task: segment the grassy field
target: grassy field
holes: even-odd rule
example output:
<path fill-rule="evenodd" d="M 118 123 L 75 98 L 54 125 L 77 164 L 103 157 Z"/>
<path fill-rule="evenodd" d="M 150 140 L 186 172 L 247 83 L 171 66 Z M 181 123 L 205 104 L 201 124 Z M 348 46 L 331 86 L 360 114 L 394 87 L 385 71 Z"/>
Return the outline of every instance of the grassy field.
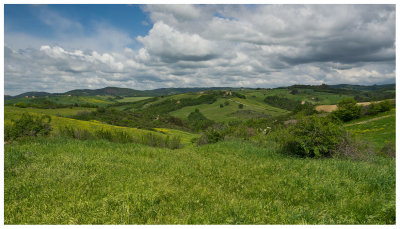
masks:
<path fill-rule="evenodd" d="M 113 103 L 115 102 L 108 100 L 114 96 L 50 96 L 48 97 L 44 97 L 48 100 L 58 104 L 68 105 L 72 104 L 91 104 L 101 106 L 105 106 Z M 30 103 L 35 101 L 35 99 L 31 98 L 19 98 L 17 99 L 5 100 L 5 104 L 14 104 L 19 102 Z"/>
<path fill-rule="evenodd" d="M 299 101 L 305 101 L 314 104 L 335 104 L 339 101 L 350 96 L 321 92 L 317 92 L 311 89 L 301 89 L 302 93 L 294 95 L 291 94 L 289 89 L 275 89 L 269 90 L 265 89 L 257 90 L 252 90 L 246 89 L 244 90 L 236 90 L 237 92 L 246 96 L 246 99 L 242 99 L 235 97 L 230 99 L 226 98 L 219 98 L 214 104 L 204 104 L 193 106 L 189 106 L 169 113 L 172 115 L 179 118 L 186 119 L 188 115 L 196 109 L 198 109 L 209 119 L 220 122 L 222 121 L 241 120 L 264 115 L 269 116 L 277 116 L 289 113 L 288 111 L 275 107 L 269 105 L 264 102 L 265 97 L 270 96 L 278 96 Z M 247 114 L 244 114 L 238 107 L 239 102 L 244 105 L 243 110 L 248 110 Z M 229 101 L 230 105 L 220 108 L 220 104 L 224 104 L 225 101 Z M 182 94 L 174 96 L 186 96 L 186 94 Z"/>
<path fill-rule="evenodd" d="M 33 108 L 21 108 L 10 106 L 6 106 L 5 108 L 5 112 L 7 116 L 11 116 L 14 114 L 18 114 L 25 111 L 31 113 L 45 114 L 49 115 L 60 116 L 65 116 L 74 115 L 79 112 L 84 111 L 93 111 L 97 109 L 95 108 L 76 107 L 68 108 L 47 109 Z"/>
<path fill-rule="evenodd" d="M 209 119 L 220 122 L 224 121 L 239 120 L 242 118 L 234 115 L 237 112 L 243 110 L 248 110 L 267 115 L 268 116 L 275 116 L 284 114 L 288 113 L 288 111 L 270 106 L 269 105 L 259 101 L 251 99 L 247 99 L 233 98 L 232 99 L 226 98 L 219 98 L 217 101 L 211 104 L 203 104 L 192 106 L 188 106 L 178 110 L 169 113 L 172 115 L 179 118 L 186 119 L 191 112 L 195 111 L 195 109 L 199 109 L 201 113 Z M 227 100 L 230 105 L 224 105 L 224 107 L 220 109 L 220 104 L 224 104 Z M 238 104 L 244 104 L 243 109 L 239 109 Z"/>
<path fill-rule="evenodd" d="M 274 153 L 273 149 L 259 148 L 244 142 L 225 142 L 197 147 L 188 147 L 177 150 L 162 149 L 133 144 L 120 144 L 99 140 L 82 141 L 57 138 L 37 139 L 30 141 L 22 141 L 5 146 L 5 185 L 4 216 L 5 224 L 381 224 L 394 223 L 395 211 L 395 159 L 377 158 L 370 162 L 357 162 L 332 158 L 320 160 L 295 158 Z"/>
<path fill-rule="evenodd" d="M 154 131 L 109 125 L 95 120 L 85 121 L 65 117 L 81 111 L 91 111 L 96 109 L 79 107 L 56 109 L 20 108 L 5 105 L 4 120 L 6 126 L 26 112 L 37 115 L 46 114 L 51 116 L 53 130 L 50 136 L 13 140 L 4 145 L 4 224 L 395 224 L 396 198 L 395 159 L 384 154 L 368 155 L 368 159 L 353 159 L 337 156 L 322 158 L 301 158 L 278 152 L 279 141 L 268 137 L 273 136 L 274 126 L 263 134 L 252 128 L 243 128 L 236 131 L 252 131 L 255 135 L 248 142 L 231 136 L 216 143 L 199 146 L 191 140 L 203 135 L 172 129 L 154 128 Z M 197 108 L 207 118 L 217 121 L 243 120 L 264 115 L 272 116 L 287 115 L 288 111 L 270 106 L 263 101 L 266 96 L 275 95 L 297 100 L 323 104 L 332 104 L 346 97 L 304 89 L 301 94 L 291 95 L 287 89 L 262 90 L 236 90 L 246 96 L 246 100 L 236 97 L 219 97 L 215 103 L 184 107 L 169 114 L 184 119 Z M 107 130 L 123 131 L 137 137 L 152 133 L 158 136 L 177 136 L 182 139 L 183 147 L 176 149 L 153 147 L 136 143 L 119 143 L 102 139 L 79 140 L 60 136 L 57 130 L 66 126 L 92 131 Z M 386 112 L 345 123 L 345 129 L 374 146 L 378 153 L 387 144 L 395 144 L 395 109 Z M 156 104 L 167 99 L 197 98 L 201 93 L 187 93 L 164 97 L 145 105 Z M 111 102 L 107 96 L 81 97 L 89 103 L 106 105 Z M 118 102 L 135 102 L 149 97 L 126 97 Z M 256 137 L 267 137 L 267 144 L 257 144 Z M 117 109 L 129 108 L 133 104 L 125 104 Z M 65 102 L 73 97 L 64 96 Z M 238 104 L 243 104 L 243 109 L 239 108 Z"/>
<path fill-rule="evenodd" d="M 311 89 L 300 89 L 301 93 L 297 94 L 290 94 L 291 90 L 287 89 L 275 89 L 269 90 L 263 89 L 261 90 L 244 90 L 240 92 L 244 94 L 248 97 L 252 97 L 258 99 L 260 102 L 263 101 L 265 97 L 270 96 L 278 96 L 283 97 L 294 100 L 300 101 L 304 101 L 309 102 L 315 104 L 327 104 L 325 105 L 333 104 L 337 104 L 339 101 L 352 96 L 336 94 L 324 92 L 318 92 Z"/>
<path fill-rule="evenodd" d="M 50 115 L 52 119 L 51 123 L 54 128 L 53 133 L 56 133 L 58 128 L 62 127 L 67 126 L 84 129 L 91 131 L 100 130 L 100 129 L 109 130 L 119 130 L 124 131 L 133 135 L 134 136 L 140 136 L 147 133 L 153 133 L 157 135 L 162 135 L 179 136 L 181 139 L 183 144 L 191 144 L 191 139 L 199 135 L 182 131 L 173 129 L 159 128 L 154 128 L 158 132 L 141 129 L 126 127 L 116 126 L 103 123 L 95 120 L 89 121 L 78 120 L 64 117 L 53 116 L 56 114 L 66 115 L 76 112 L 89 109 L 75 108 L 71 109 L 67 108 L 59 109 L 47 109 L 25 108 L 21 108 L 6 106 L 5 109 L 5 118 L 4 123 L 9 124 L 12 119 L 16 119 L 26 112 L 32 114 L 46 114 Z"/>
<path fill-rule="evenodd" d="M 396 112 L 394 108 L 392 110 L 378 115 L 369 117 L 365 117 L 361 119 L 355 120 L 346 124 L 345 126 L 347 130 L 373 144 L 376 149 L 380 149 L 384 146 L 389 143 L 395 144 L 396 139 L 395 134 L 396 136 L 396 129 L 395 125 L 396 121 Z"/>
<path fill-rule="evenodd" d="M 152 97 L 125 97 L 122 99 L 115 100 L 118 102 L 134 102 L 150 98 Z"/>

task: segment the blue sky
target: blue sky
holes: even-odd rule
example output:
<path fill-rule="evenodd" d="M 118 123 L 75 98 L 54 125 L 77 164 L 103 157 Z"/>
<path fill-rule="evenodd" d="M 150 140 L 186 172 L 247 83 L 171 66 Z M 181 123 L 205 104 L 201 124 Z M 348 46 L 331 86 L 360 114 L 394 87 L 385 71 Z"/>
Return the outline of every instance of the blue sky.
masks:
<path fill-rule="evenodd" d="M 79 23 L 84 28 L 82 32 L 88 35 L 93 34 L 97 25 L 100 23 L 108 24 L 126 32 L 132 37 L 142 36 L 146 35 L 151 28 L 151 21 L 148 20 L 148 16 L 140 9 L 140 5 L 136 5 L 90 4 L 83 4 L 79 5 L 69 4 L 45 5 L 23 5 L 9 4 L 5 6 L 5 33 L 19 32 L 22 31 L 36 37 L 42 37 L 48 39 L 57 39 L 57 30 L 51 25 L 47 23 L 43 16 L 50 12 L 57 14 L 57 16 Z"/>
<path fill-rule="evenodd" d="M 206 87 L 219 86 L 242 87 L 273 87 L 297 84 L 336 84 L 343 83 L 367 85 L 395 82 L 395 5 L 186 5 L 5 5 L 4 35 L 5 39 L 5 94 L 14 95 L 29 91 L 63 92 L 79 88 L 100 88 L 108 86 L 126 87 L 143 90 L 165 87 Z"/>

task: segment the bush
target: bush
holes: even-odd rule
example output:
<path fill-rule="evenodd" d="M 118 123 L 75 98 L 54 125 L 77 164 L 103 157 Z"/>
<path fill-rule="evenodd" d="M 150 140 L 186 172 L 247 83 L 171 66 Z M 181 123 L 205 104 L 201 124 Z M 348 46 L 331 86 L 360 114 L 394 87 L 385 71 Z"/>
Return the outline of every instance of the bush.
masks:
<path fill-rule="evenodd" d="M 267 96 L 264 100 L 264 102 L 272 106 L 292 111 L 296 108 L 296 106 L 300 105 L 301 103 L 300 101 L 292 100 L 287 98 L 276 96 Z"/>
<path fill-rule="evenodd" d="M 92 139 L 96 138 L 88 131 L 89 130 L 76 128 L 66 126 L 64 127 L 59 127 L 58 130 L 58 134 L 62 136 L 66 136 L 68 137 L 77 139 L 82 140 Z"/>
<path fill-rule="evenodd" d="M 138 143 L 155 147 L 163 147 L 172 149 L 176 149 L 181 148 L 181 141 L 180 137 L 173 136 L 172 138 L 169 136 L 164 137 L 164 136 L 151 133 L 142 134 L 140 137 L 135 137 L 124 131 L 112 130 L 102 129 L 91 132 L 85 129 L 82 129 L 65 126 L 66 127 L 60 127 L 58 132 L 60 136 L 65 136 L 80 140 L 97 139 L 102 139 L 107 140 L 111 142 L 126 143 Z"/>
<path fill-rule="evenodd" d="M 365 114 L 368 115 L 375 115 L 379 113 L 381 109 L 381 108 L 380 104 L 376 103 L 372 103 L 364 108 L 365 110 Z"/>
<path fill-rule="evenodd" d="M 332 113 L 336 116 L 336 117 L 345 122 L 348 121 L 359 118 L 361 115 L 361 107 L 356 104 L 356 100 L 355 100 L 352 98 L 348 98 L 343 100 L 338 103 L 338 109 Z"/>
<path fill-rule="evenodd" d="M 386 101 L 381 101 L 383 102 L 379 103 L 380 107 L 380 112 L 385 112 L 391 110 L 393 106 L 393 103 L 389 100 L 384 100 Z"/>
<path fill-rule="evenodd" d="M 160 147 L 164 148 L 177 149 L 181 147 L 181 141 L 180 137 L 173 136 L 171 139 L 169 136 L 163 137 L 159 135 L 156 135 L 152 133 L 148 133 L 148 134 L 141 135 L 141 137 L 138 143 L 139 143 L 155 147 Z"/>
<path fill-rule="evenodd" d="M 336 147 L 335 151 L 335 155 L 338 156 L 348 158 L 355 160 L 369 160 L 372 156 L 376 154 L 374 149 L 372 145 L 366 142 L 359 139 L 347 132 L 343 136 L 343 137 L 339 143 Z"/>
<path fill-rule="evenodd" d="M 205 130 L 197 141 L 198 146 L 199 145 L 215 143 L 224 139 L 224 135 L 222 132 L 215 129 L 211 127 L 209 127 L 206 131 Z"/>
<path fill-rule="evenodd" d="M 199 110 L 200 109 L 196 109 L 195 111 L 190 113 L 188 117 L 189 126 L 190 126 L 192 130 L 197 131 L 204 129 L 205 129 L 210 126 L 214 123 L 213 121 L 206 118 Z"/>
<path fill-rule="evenodd" d="M 307 102 L 303 103 L 305 104 L 298 104 L 294 109 L 292 112 L 292 114 L 303 113 L 305 115 L 311 115 L 316 113 L 316 110 L 315 110 L 313 105 L 311 103 Z"/>
<path fill-rule="evenodd" d="M 52 129 L 50 123 L 51 117 L 47 115 L 39 116 L 34 116 L 27 113 L 23 113 L 21 117 L 17 120 L 12 120 L 12 124 L 5 127 L 5 140 L 15 140 L 22 137 L 30 136 L 34 137 L 39 136 L 45 136 L 49 135 Z"/>
<path fill-rule="evenodd" d="M 237 125 L 239 126 L 228 128 L 228 129 L 224 131 L 225 139 L 229 138 L 231 139 L 240 138 L 238 139 L 248 140 L 253 136 L 256 134 L 256 130 L 254 128 L 250 127 L 245 124 L 244 124 Z"/>
<path fill-rule="evenodd" d="M 225 101 L 224 104 L 226 106 L 228 106 L 230 104 L 229 101 Z"/>
<path fill-rule="evenodd" d="M 220 108 L 223 108 L 225 106 L 222 104 L 220 104 Z"/>
<path fill-rule="evenodd" d="M 20 108 L 27 108 L 28 106 L 28 104 L 23 102 L 19 102 L 13 105 Z"/>
<path fill-rule="evenodd" d="M 290 154 L 298 155 L 304 157 L 328 157 L 332 155 L 340 142 L 342 141 L 344 135 L 344 131 L 340 125 L 330 118 L 326 117 L 318 117 L 314 115 L 306 118 L 301 119 L 294 125 L 289 128 L 290 136 L 286 136 L 283 145 L 283 150 Z"/>
<path fill-rule="evenodd" d="M 243 104 L 239 104 L 238 107 L 239 109 L 243 109 Z"/>

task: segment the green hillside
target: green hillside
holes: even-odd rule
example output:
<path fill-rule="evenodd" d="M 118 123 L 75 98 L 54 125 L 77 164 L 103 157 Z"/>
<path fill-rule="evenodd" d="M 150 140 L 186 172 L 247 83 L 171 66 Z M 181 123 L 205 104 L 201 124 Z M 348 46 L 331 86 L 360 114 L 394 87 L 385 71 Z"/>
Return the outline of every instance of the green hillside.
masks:
<path fill-rule="evenodd" d="M 367 89 L 374 92 L 368 96 L 364 87 L 342 87 L 335 89 L 324 86 L 296 86 L 273 89 L 233 89 L 190 91 L 178 94 L 135 97 L 114 95 L 84 96 L 53 95 L 37 98 L 16 98 L 7 100 L 4 109 L 4 224 L 244 224 L 396 224 L 396 171 L 395 128 L 396 118 L 394 100 L 358 108 L 354 99 L 341 101 L 345 98 L 356 98 L 355 90 L 365 98 L 377 98 L 380 89 Z M 318 113 L 313 106 L 320 104 L 335 104 L 340 101 L 339 111 L 347 116 L 342 116 L 338 113 Z M 49 115 L 52 119 L 46 123 L 46 119 L 43 115 Z M 176 89 L 160 91 L 174 93 Z M 342 118 L 352 117 L 351 122 Z M 272 96 L 274 100 L 265 99 Z"/>
<path fill-rule="evenodd" d="M 394 108 L 393 110 L 374 116 L 355 120 L 345 125 L 347 130 L 348 130 L 352 133 L 373 144 L 376 149 L 382 149 L 386 145 L 391 144 L 395 145 L 396 139 L 396 112 Z"/>
<path fill-rule="evenodd" d="M 215 102 L 211 104 L 203 104 L 194 106 L 190 106 L 171 112 L 170 114 L 176 117 L 184 119 L 192 112 L 196 109 L 198 109 L 208 118 L 212 120 L 221 122 L 223 121 L 240 120 L 244 118 L 240 116 L 240 111 L 254 111 L 254 117 L 258 117 L 257 115 L 263 114 L 266 117 L 276 116 L 288 113 L 287 111 L 267 105 L 252 99 L 244 99 L 236 98 L 228 99 L 220 98 Z M 244 104 L 242 109 L 239 108 L 238 104 Z M 221 109 L 220 104 L 224 104 L 222 108 Z M 229 105 L 224 105 L 228 101 Z M 251 114 L 248 118 L 252 118 Z"/>
<path fill-rule="evenodd" d="M 191 139 L 198 136 L 195 134 L 173 129 L 161 128 L 155 128 L 156 131 L 152 131 L 141 129 L 128 127 L 124 127 L 111 125 L 94 120 L 88 121 L 78 120 L 65 117 L 61 116 L 68 116 L 76 113 L 82 111 L 86 110 L 90 111 L 92 109 L 73 108 L 75 109 L 45 109 L 25 108 L 9 107 L 5 107 L 5 121 L 4 119 L 5 124 L 10 124 L 12 120 L 18 119 L 23 113 L 28 113 L 36 115 L 43 114 L 50 115 L 52 119 L 51 123 L 54 128 L 52 133 L 56 135 L 59 128 L 67 126 L 71 126 L 72 127 L 90 131 L 90 132 L 98 130 L 111 130 L 124 131 L 135 136 L 142 136 L 140 135 L 151 133 L 156 135 L 167 136 L 167 135 L 180 137 L 184 144 L 191 144 Z"/>

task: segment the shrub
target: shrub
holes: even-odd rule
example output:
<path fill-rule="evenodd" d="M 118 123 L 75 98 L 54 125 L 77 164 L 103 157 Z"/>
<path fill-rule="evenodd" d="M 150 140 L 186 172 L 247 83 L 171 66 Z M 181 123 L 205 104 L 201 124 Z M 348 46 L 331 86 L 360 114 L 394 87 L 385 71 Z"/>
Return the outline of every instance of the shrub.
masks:
<path fill-rule="evenodd" d="M 225 139 L 228 138 L 239 138 L 244 140 L 248 140 L 257 133 L 255 129 L 244 124 L 242 124 L 235 127 L 232 127 L 225 131 L 224 130 Z"/>
<path fill-rule="evenodd" d="M 220 104 L 220 108 L 223 108 L 225 106 L 222 104 Z"/>
<path fill-rule="evenodd" d="M 58 130 L 58 134 L 62 136 L 65 136 L 81 140 L 93 139 L 94 137 L 88 130 L 84 129 L 75 128 L 66 126 L 62 127 L 59 127 Z"/>
<path fill-rule="evenodd" d="M 239 109 L 243 109 L 244 105 L 243 107 L 243 104 L 239 104 L 238 107 Z"/>
<path fill-rule="evenodd" d="M 225 101 L 224 104 L 226 106 L 228 106 L 230 104 L 229 101 Z"/>
<path fill-rule="evenodd" d="M 371 103 L 371 104 L 367 106 L 363 109 L 365 109 L 365 114 L 368 115 L 374 115 L 379 113 L 381 109 L 381 108 L 380 104 L 376 103 Z"/>
<path fill-rule="evenodd" d="M 133 142 L 151 146 L 156 147 L 163 147 L 172 149 L 176 149 L 181 148 L 181 138 L 174 136 L 172 138 L 169 136 L 164 137 L 164 136 L 152 133 L 148 133 L 140 135 L 140 137 L 135 137 L 124 131 L 112 130 L 102 129 L 91 132 L 85 129 L 82 129 L 65 126 L 66 127 L 60 127 L 58 132 L 61 136 L 65 136 L 80 140 L 97 139 L 102 139 L 107 140 L 112 142 L 125 143 L 133 143 Z"/>
<path fill-rule="evenodd" d="M 344 131 L 335 121 L 330 118 L 326 117 L 318 117 L 314 115 L 306 118 L 302 118 L 294 125 L 289 128 L 289 132 L 291 135 L 285 137 L 283 144 L 283 150 L 290 154 L 298 155 L 304 157 L 327 157 L 332 155 L 335 150 L 337 146 L 343 139 Z"/>
<path fill-rule="evenodd" d="M 224 135 L 222 132 L 215 129 L 211 127 L 209 127 L 206 131 L 205 130 L 197 141 L 198 146 L 199 145 L 215 143 L 224 139 Z"/>
<path fill-rule="evenodd" d="M 334 151 L 336 156 L 338 156 L 348 158 L 355 160 L 368 160 L 372 157 L 371 156 L 375 155 L 375 151 L 372 145 L 355 137 L 356 136 L 352 135 L 348 132 L 346 132 Z"/>
<path fill-rule="evenodd" d="M 386 101 L 381 101 L 383 102 L 379 103 L 380 107 L 380 112 L 383 112 L 391 110 L 393 106 L 393 103 L 389 100 L 384 100 Z"/>
<path fill-rule="evenodd" d="M 159 135 L 156 135 L 152 133 L 142 134 L 139 142 L 139 143 L 155 147 L 160 147 L 164 148 L 177 149 L 181 147 L 181 141 L 180 137 L 173 136 L 171 139 L 169 136 L 164 137 Z"/>
<path fill-rule="evenodd" d="M 23 102 L 19 102 L 13 105 L 20 108 L 27 108 L 28 106 L 28 104 Z"/>
<path fill-rule="evenodd" d="M 208 119 L 197 109 L 195 111 L 190 113 L 188 117 L 189 126 L 190 126 L 192 130 L 198 131 L 204 129 L 205 129 L 210 126 L 214 123 L 213 121 Z"/>
<path fill-rule="evenodd" d="M 311 115 L 317 112 L 315 111 L 317 110 L 315 110 L 313 105 L 311 103 L 307 102 L 303 103 L 305 104 L 299 104 L 293 109 L 292 114 L 296 114 L 301 112 L 302 113 L 305 115 Z"/>
<path fill-rule="evenodd" d="M 38 136 L 45 136 L 49 135 L 52 128 L 50 124 L 51 117 L 47 115 L 39 116 L 34 116 L 27 113 L 23 113 L 21 117 L 17 120 L 13 120 L 11 125 L 7 125 L 5 128 L 5 140 L 15 140 L 22 137 L 31 136 L 35 137 Z"/>
<path fill-rule="evenodd" d="M 356 104 L 356 100 L 352 98 L 348 98 L 343 100 L 338 103 L 338 109 L 332 113 L 334 115 L 344 122 L 359 118 L 361 115 L 361 107 Z"/>
<path fill-rule="evenodd" d="M 292 100 L 287 98 L 276 96 L 267 96 L 264 100 L 264 102 L 272 106 L 292 111 L 296 108 L 296 106 L 300 105 L 301 103 L 300 101 Z"/>

